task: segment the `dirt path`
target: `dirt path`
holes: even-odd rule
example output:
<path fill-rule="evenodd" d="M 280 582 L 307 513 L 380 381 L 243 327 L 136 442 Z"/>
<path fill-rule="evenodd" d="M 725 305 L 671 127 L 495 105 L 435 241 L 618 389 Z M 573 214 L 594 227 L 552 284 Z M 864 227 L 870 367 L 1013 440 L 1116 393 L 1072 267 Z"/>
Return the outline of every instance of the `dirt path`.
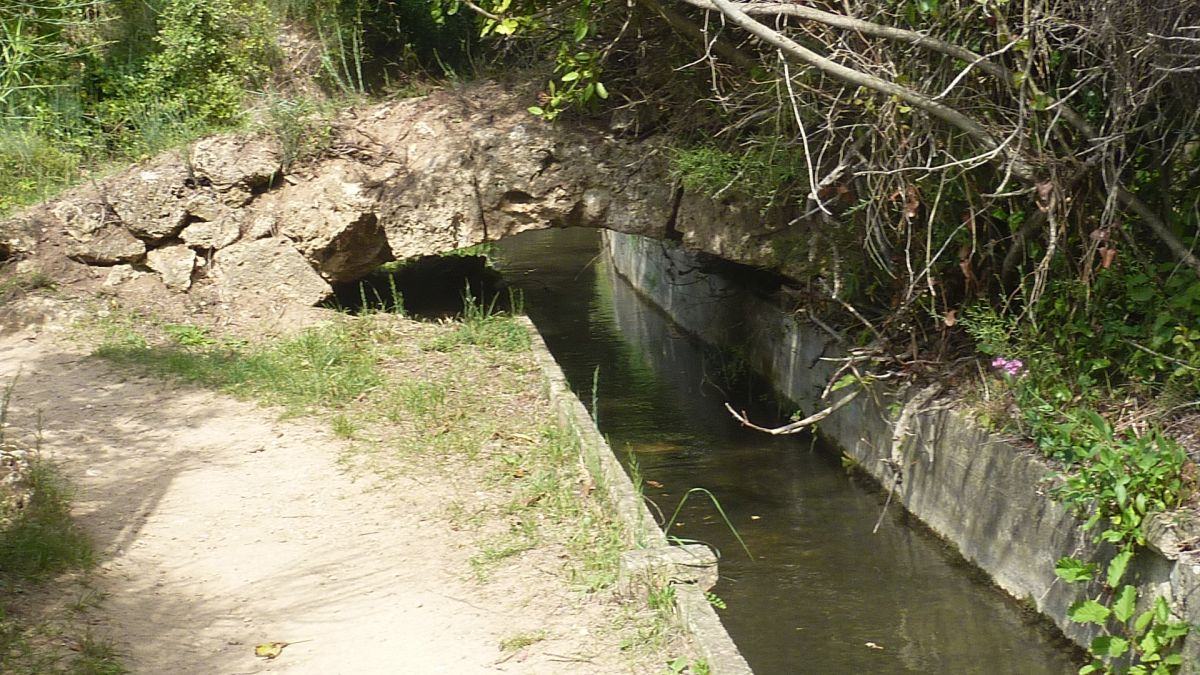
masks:
<path fill-rule="evenodd" d="M 468 551 L 445 523 L 430 517 L 441 497 L 421 480 L 403 476 L 381 479 L 347 473 L 338 461 L 340 441 L 311 421 L 280 421 L 274 412 L 228 397 L 119 371 L 62 338 L 28 329 L 0 337 L 0 383 L 21 373 L 12 406 L 14 429 L 34 429 L 36 411 L 43 412 L 43 452 L 60 465 L 79 489 L 76 505 L 80 521 L 94 535 L 101 560 L 97 584 L 104 593 L 102 626 L 126 652 L 126 664 L 137 673 L 327 673 L 626 672 L 639 669 L 622 660 L 616 643 L 595 636 L 613 619 L 612 608 L 576 595 L 546 592 L 546 580 L 519 576 L 487 586 L 469 580 Z M 543 632 L 537 646 L 505 653 L 499 642 L 523 630 Z M 293 642 L 272 662 L 253 655 L 254 644 L 272 641 Z"/>

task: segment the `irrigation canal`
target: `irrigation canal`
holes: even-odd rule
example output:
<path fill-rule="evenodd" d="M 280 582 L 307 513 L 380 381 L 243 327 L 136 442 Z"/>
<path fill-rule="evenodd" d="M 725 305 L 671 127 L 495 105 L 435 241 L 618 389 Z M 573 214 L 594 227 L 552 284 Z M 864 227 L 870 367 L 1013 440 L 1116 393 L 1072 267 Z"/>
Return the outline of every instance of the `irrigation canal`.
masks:
<path fill-rule="evenodd" d="M 713 591 L 727 605 L 719 614 L 756 673 L 973 673 L 1029 675 L 1076 672 L 1076 652 L 1041 620 L 997 589 L 926 529 L 893 504 L 874 533 L 885 499 L 877 486 L 848 476 L 835 451 L 810 437 L 775 438 L 740 428 L 721 407 L 727 399 L 760 417 L 784 422 L 790 413 L 774 401 L 768 386 L 738 372 L 738 364 L 693 341 L 614 273 L 602 254 L 598 233 L 588 230 L 553 230 L 527 233 L 501 242 L 495 256 L 506 282 L 522 291 L 526 309 L 585 405 L 594 405 L 600 428 L 625 462 L 636 462 L 646 494 L 668 518 L 691 490 L 669 534 L 712 544 L 721 551 L 721 581 Z M 753 555 L 744 552 L 710 500 L 695 487 L 712 493 Z"/>

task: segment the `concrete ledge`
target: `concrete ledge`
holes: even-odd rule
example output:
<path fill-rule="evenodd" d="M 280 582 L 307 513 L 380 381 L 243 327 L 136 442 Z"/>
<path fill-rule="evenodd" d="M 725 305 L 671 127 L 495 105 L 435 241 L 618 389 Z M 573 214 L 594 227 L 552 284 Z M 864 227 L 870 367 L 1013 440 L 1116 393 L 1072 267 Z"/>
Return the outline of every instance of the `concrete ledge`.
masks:
<path fill-rule="evenodd" d="M 633 594 L 637 585 L 660 583 L 664 580 L 675 587 L 676 610 L 682 624 L 695 641 L 711 673 L 715 675 L 750 675 L 752 671 L 703 593 L 716 579 L 716 560 L 711 551 L 702 546 L 676 547 L 672 546 L 580 400 L 570 388 L 565 376 L 534 325 L 525 317 L 518 317 L 529 332 L 532 352 L 543 374 L 548 394 L 562 428 L 574 434 L 580 445 L 582 459 L 617 515 L 626 525 L 628 552 L 622 555 L 622 591 Z"/>
<path fill-rule="evenodd" d="M 621 555 L 618 579 L 618 591 L 629 598 L 642 593 L 647 588 L 660 588 L 670 584 L 691 584 L 706 592 L 716 585 L 718 578 L 718 566 L 716 556 L 709 547 L 699 544 L 630 550 Z"/>
<path fill-rule="evenodd" d="M 1039 456 L 982 430 L 966 411 L 935 407 L 913 416 L 909 437 L 901 449 L 904 473 L 896 499 L 1013 597 L 1027 601 L 1059 626 L 1065 635 L 1083 647 L 1089 644 L 1097 628 L 1070 622 L 1066 613 L 1073 602 L 1096 595 L 1098 589 L 1065 584 L 1054 575 L 1054 561 L 1065 556 L 1103 559 L 1113 554 L 1111 547 L 1097 546 L 1076 515 L 1048 495 L 1055 470 Z M 779 392 L 808 414 L 827 405 L 820 395 L 836 365 L 821 358 L 842 356 L 844 350 L 828 333 L 743 290 L 728 280 L 703 272 L 693 253 L 665 242 L 606 232 L 603 237 L 615 270 L 684 329 L 713 345 L 738 348 L 755 370 L 768 378 Z M 1150 549 L 1142 551 L 1132 563 L 1130 578 L 1144 594 L 1165 594 L 1175 612 L 1192 624 L 1200 624 L 1200 555 L 1184 546 L 1200 535 L 1200 526 L 1172 514 L 1149 523 Z M 892 434 L 899 409 L 916 393 L 880 385 L 819 423 L 819 432 L 884 485 L 892 484 L 891 454 Z M 1185 673 L 1200 673 L 1200 631 L 1194 631 L 1184 642 Z"/>

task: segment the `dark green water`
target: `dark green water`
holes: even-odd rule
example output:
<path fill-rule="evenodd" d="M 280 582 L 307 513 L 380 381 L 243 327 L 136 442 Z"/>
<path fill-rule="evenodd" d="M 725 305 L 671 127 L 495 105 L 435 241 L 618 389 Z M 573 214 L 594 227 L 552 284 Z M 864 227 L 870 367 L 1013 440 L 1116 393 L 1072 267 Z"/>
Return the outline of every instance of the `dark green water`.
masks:
<path fill-rule="evenodd" d="M 693 496 L 670 534 L 711 543 L 721 551 L 721 580 L 715 591 L 727 604 L 721 619 L 756 673 L 1010 673 L 1026 675 L 1076 672 L 1075 652 L 962 561 L 939 540 L 892 505 L 876 535 L 871 532 L 882 510 L 883 496 L 876 487 L 853 481 L 841 467 L 836 453 L 809 438 L 773 438 L 740 428 L 723 409 L 724 400 L 752 410 L 757 419 L 785 420 L 761 384 L 742 384 L 734 391 L 718 391 L 722 360 L 689 338 L 615 274 L 602 256 L 595 231 L 560 230 L 526 234 L 501 242 L 497 256 L 506 280 L 523 291 L 527 310 L 581 398 L 590 403 L 594 370 L 598 367 L 598 424 L 619 453 L 632 452 L 647 483 L 646 493 L 668 516 L 691 487 L 710 489 L 745 540 L 754 558 L 743 552 L 712 506 Z"/>

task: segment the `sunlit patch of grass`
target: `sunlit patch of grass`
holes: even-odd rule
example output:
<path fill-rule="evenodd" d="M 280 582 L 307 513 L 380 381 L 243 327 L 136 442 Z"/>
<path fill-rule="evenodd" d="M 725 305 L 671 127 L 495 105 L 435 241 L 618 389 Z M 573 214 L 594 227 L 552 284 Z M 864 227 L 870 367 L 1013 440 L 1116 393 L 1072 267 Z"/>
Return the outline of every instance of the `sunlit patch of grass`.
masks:
<path fill-rule="evenodd" d="M 331 429 L 335 436 L 344 439 L 354 439 L 357 428 L 355 422 L 352 418 L 344 414 L 336 414 L 331 420 Z"/>
<path fill-rule="evenodd" d="M 269 404 L 282 406 L 292 413 L 315 407 L 342 408 L 382 384 L 382 379 L 377 370 L 378 360 L 372 340 L 352 323 L 346 322 L 310 328 L 292 337 L 252 346 L 235 343 L 207 342 L 184 344 L 177 340 L 155 345 L 137 334 L 113 335 L 94 351 L 96 355 L 118 364 L 134 367 L 156 374 L 173 376 L 188 382 L 219 388 L 238 395 L 257 398 Z M 176 330 L 174 335 L 197 335 Z"/>
<path fill-rule="evenodd" d="M 499 564 L 507 559 L 533 549 L 540 544 L 540 534 L 534 524 L 523 522 L 505 535 L 487 540 L 480 546 L 479 552 L 470 558 L 469 562 L 478 581 L 486 581 L 491 571 Z"/>
<path fill-rule="evenodd" d="M 447 352 L 469 345 L 484 349 L 510 353 L 528 351 L 530 344 L 528 330 L 514 317 L 521 312 L 522 302 L 519 295 L 513 294 L 509 301 L 512 314 L 497 310 L 495 297 L 490 303 L 485 304 L 473 297 L 468 289 L 464 296 L 464 308 L 462 318 L 453 332 L 438 337 L 426 346 L 428 350 Z"/>
<path fill-rule="evenodd" d="M 391 384 L 387 388 L 383 403 L 383 412 L 390 422 L 398 422 L 413 418 L 428 418 L 437 414 L 444 409 L 447 399 L 447 386 L 440 382 L 430 381 L 405 380 Z"/>

